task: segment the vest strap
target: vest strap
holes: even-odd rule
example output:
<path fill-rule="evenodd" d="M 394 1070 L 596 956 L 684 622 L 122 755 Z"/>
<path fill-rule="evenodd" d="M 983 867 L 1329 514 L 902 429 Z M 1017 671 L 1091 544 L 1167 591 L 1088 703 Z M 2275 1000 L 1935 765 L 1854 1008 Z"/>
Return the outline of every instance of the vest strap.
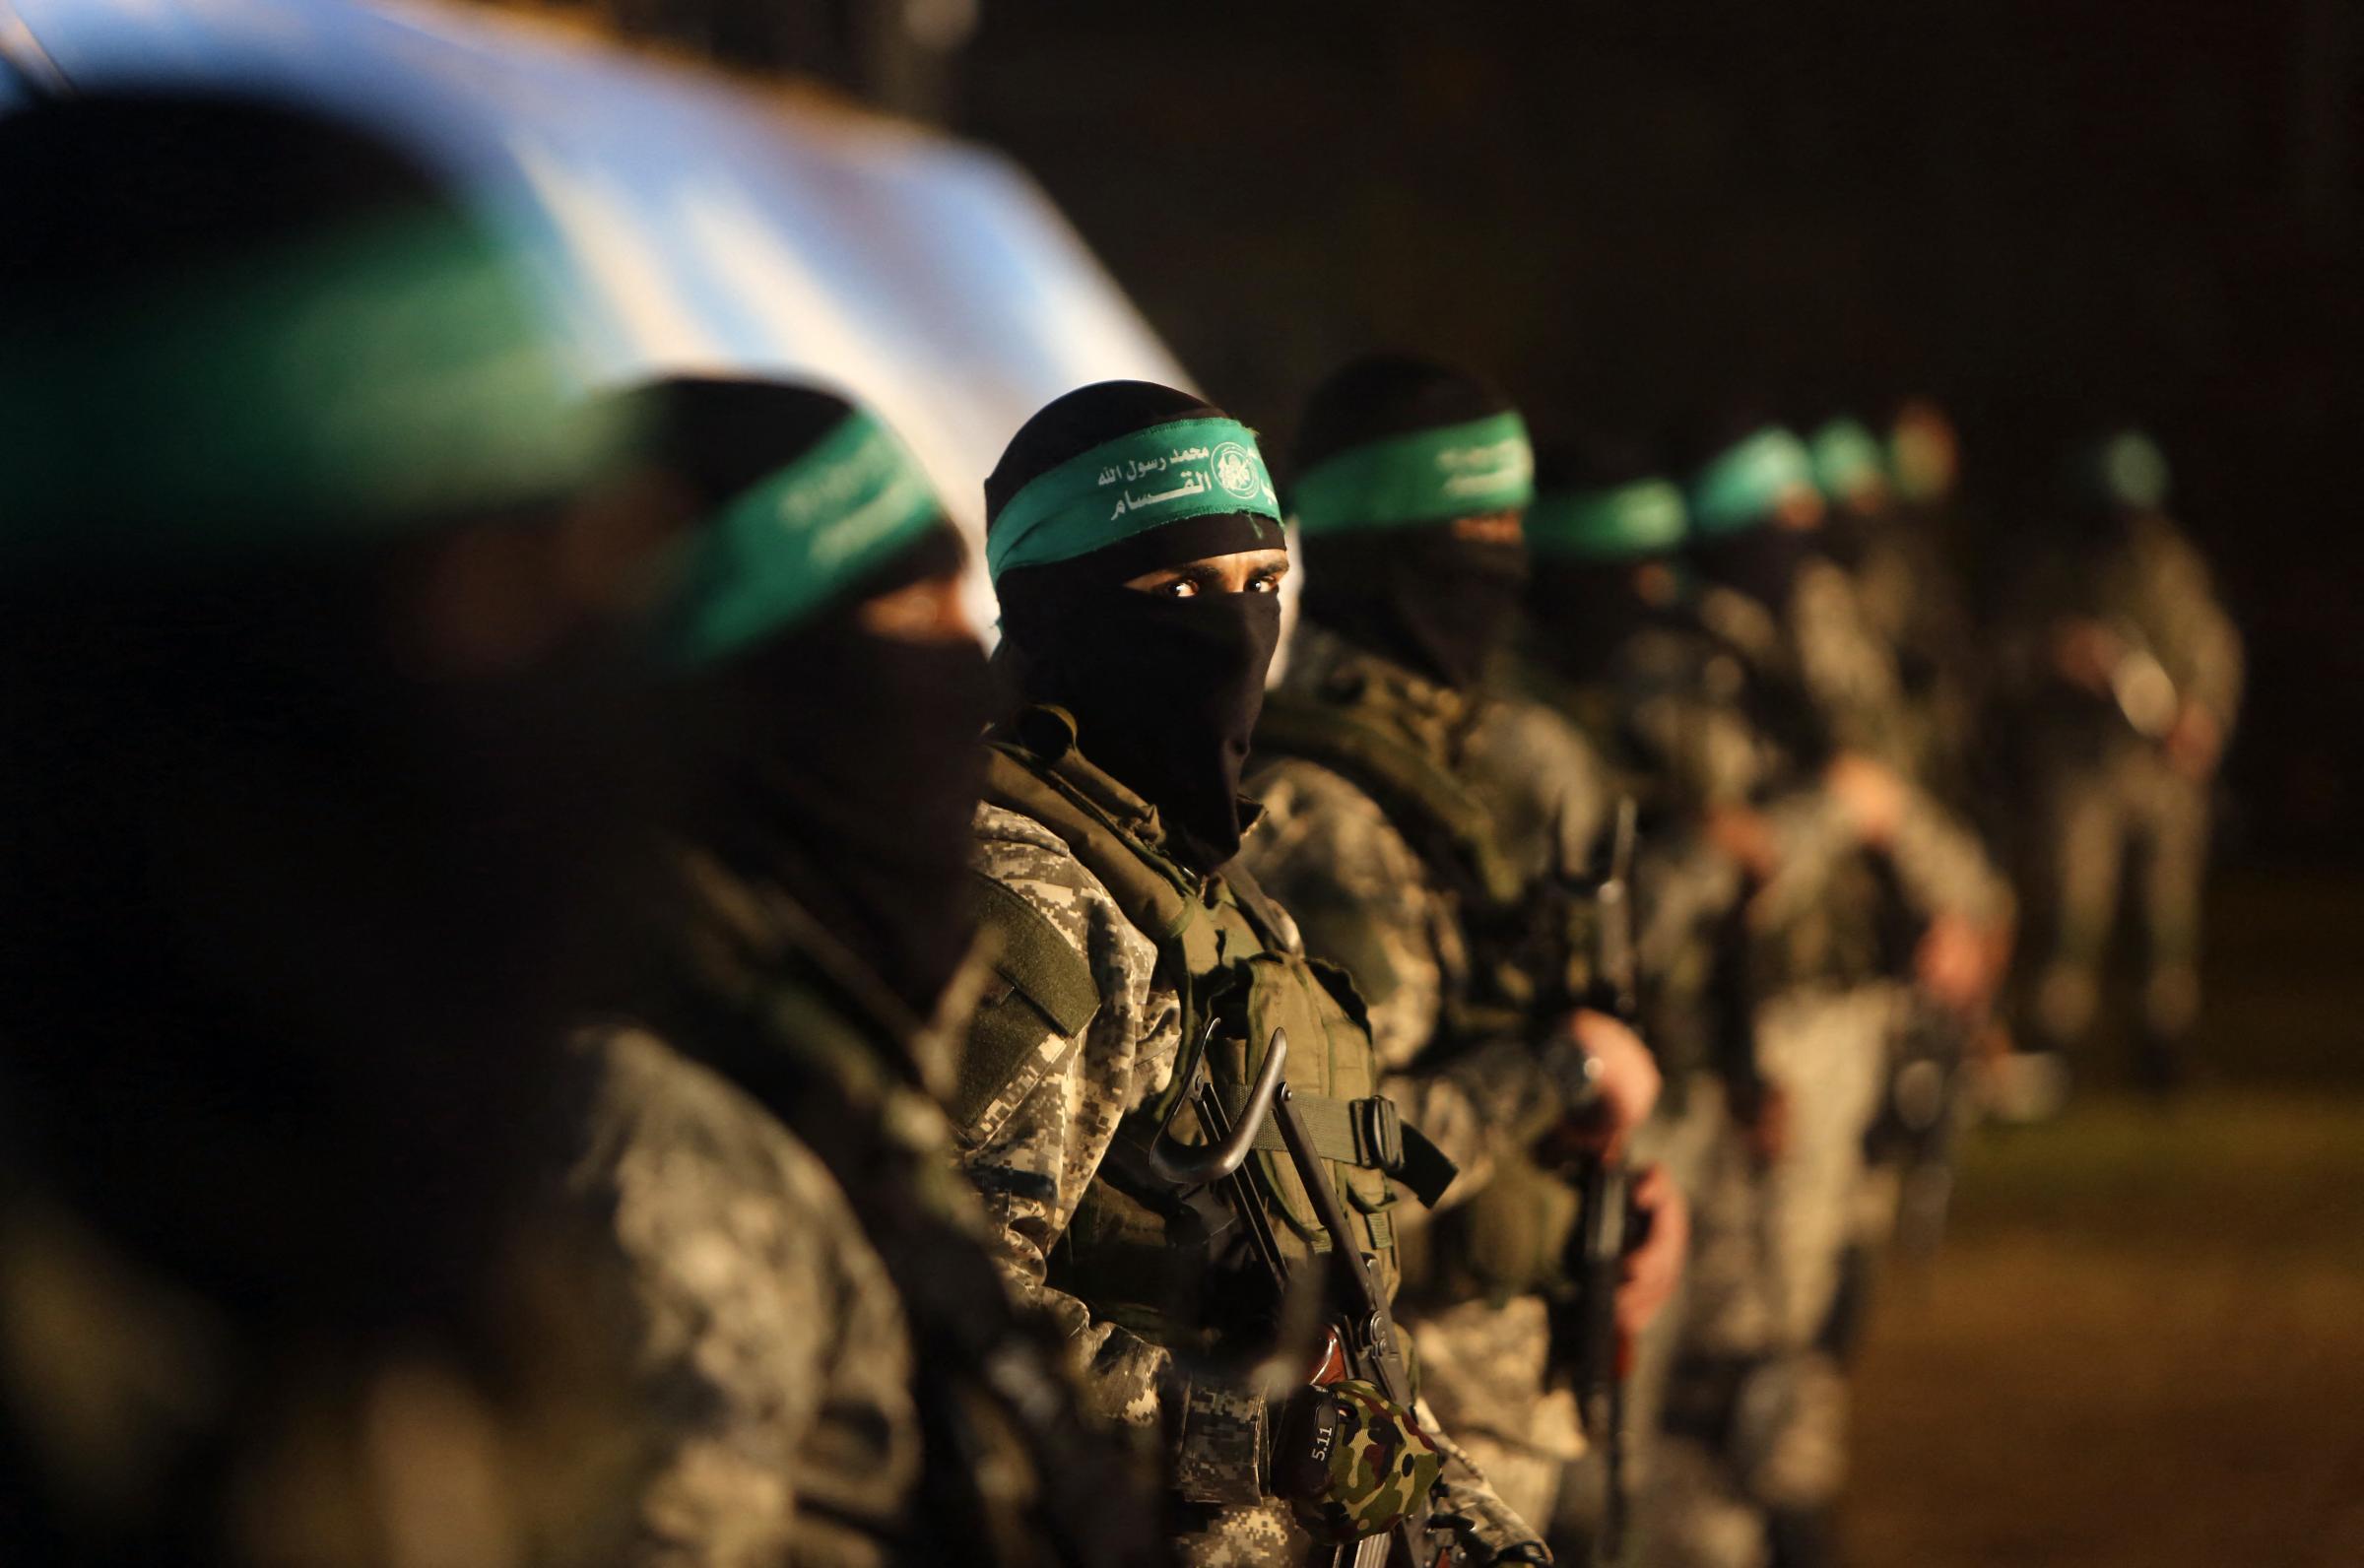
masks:
<path fill-rule="evenodd" d="M 1489 812 L 1451 771 L 1414 745 L 1387 731 L 1366 712 L 1351 705 L 1278 690 L 1267 695 L 1253 743 L 1259 758 L 1282 756 L 1304 759 L 1341 774 L 1374 799 L 1391 821 L 1412 838 L 1440 842 L 1470 880 L 1473 891 L 1490 905 L 1505 907 L 1516 904 L 1524 892 L 1524 882 L 1497 843 Z"/>
<path fill-rule="evenodd" d="M 1432 1207 L 1458 1173 L 1458 1167 L 1417 1129 L 1404 1122 L 1394 1101 L 1384 1094 L 1349 1100 L 1303 1092 L 1291 1094 L 1316 1155 L 1326 1160 L 1381 1171 L 1404 1184 L 1425 1207 Z M 1260 1151 L 1285 1152 L 1286 1144 L 1270 1117 L 1259 1130 L 1253 1145 Z"/>
<path fill-rule="evenodd" d="M 1459 1167 L 1443 1150 L 1412 1124 L 1402 1126 L 1405 1153 L 1401 1168 L 1391 1173 L 1426 1208 L 1433 1209 L 1459 1174 Z"/>

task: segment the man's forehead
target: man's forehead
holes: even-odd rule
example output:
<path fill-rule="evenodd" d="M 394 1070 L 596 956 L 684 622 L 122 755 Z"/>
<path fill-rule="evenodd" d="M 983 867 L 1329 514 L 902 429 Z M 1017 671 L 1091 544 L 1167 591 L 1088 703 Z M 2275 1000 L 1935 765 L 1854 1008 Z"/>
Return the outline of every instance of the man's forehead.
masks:
<path fill-rule="evenodd" d="M 1288 555 L 1284 548 L 1273 547 L 1204 556 L 1178 563 L 1167 569 L 1181 571 L 1204 566 L 1223 567 L 1233 563 L 1252 569 L 1273 566 L 1287 566 Z"/>

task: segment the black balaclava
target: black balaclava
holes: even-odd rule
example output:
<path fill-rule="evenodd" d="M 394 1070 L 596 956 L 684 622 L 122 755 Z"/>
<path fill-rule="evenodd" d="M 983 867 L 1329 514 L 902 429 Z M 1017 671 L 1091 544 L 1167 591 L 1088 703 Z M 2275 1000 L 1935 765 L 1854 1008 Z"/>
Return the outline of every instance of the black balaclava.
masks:
<path fill-rule="evenodd" d="M 1533 546 L 1525 605 L 1535 648 L 1571 680 L 1590 681 L 1605 673 L 1615 653 L 1638 631 L 1667 614 L 1644 598 L 1637 577 L 1640 560 L 1575 558 Z M 1539 446 L 1537 457 L 1538 495 L 1604 491 L 1651 479 L 1659 473 L 1642 444 L 1602 435 Z"/>
<path fill-rule="evenodd" d="M 1879 533 L 1894 521 L 1894 494 L 1884 489 L 1879 505 L 1868 508 L 1855 500 L 1825 492 L 1826 510 L 1822 523 L 1811 535 L 1817 553 L 1851 571 L 1860 570 Z M 1852 406 L 1835 406 L 1800 420 L 1796 428 L 1811 448 L 1827 420 L 1852 416 Z"/>
<path fill-rule="evenodd" d="M 1689 558 L 1703 580 L 1735 589 L 1776 612 L 1784 610 L 1800 573 L 1818 555 L 1814 533 L 1767 524 L 1694 545 Z"/>
<path fill-rule="evenodd" d="M 2143 517 L 2159 514 L 2167 501 L 2171 475 L 2163 452 L 2137 423 L 2122 419 L 2081 425 L 2064 452 L 2052 493 L 2059 498 L 2043 509 L 2055 512 L 2072 552 L 2088 561 L 2103 562 L 2126 549 Z"/>
<path fill-rule="evenodd" d="M 742 870 L 773 879 L 921 1018 L 931 1017 L 966 951 L 973 932 L 960 895 L 984 763 L 976 741 L 990 713 L 984 653 L 971 637 L 917 640 L 876 632 L 861 624 L 864 602 L 914 582 L 958 574 L 965 555 L 957 534 L 941 523 L 832 592 L 820 609 L 721 661 L 683 674 L 684 717 L 696 728 L 688 745 L 704 782 L 691 832 Z M 658 459 L 708 518 L 808 451 L 854 411 L 845 401 L 817 389 L 752 381 L 678 379 L 639 394 L 653 411 Z"/>
<path fill-rule="evenodd" d="M 400 635 L 438 583 L 445 519 L 408 518 L 383 536 L 340 536 L 324 518 L 273 543 L 95 552 L 0 579 L 0 1102 L 8 1119 L 7 1157 L 120 1249 L 221 1307 L 263 1360 L 295 1339 L 443 1332 L 481 1303 L 514 1237 L 507 1225 L 539 1170 L 539 1133 L 564 1029 L 598 1001 L 635 896 L 638 738 L 621 641 L 592 629 L 497 670 L 454 671 Z M 396 148 L 304 112 L 202 95 L 88 94 L 0 120 L 0 266 L 10 328 L 371 225 L 449 209 L 430 175 Z M 488 540 L 553 526 L 556 509 L 475 519 Z M 93 517 L 81 537 L 136 525 Z M 103 447 L 106 433 L 76 425 L 76 442 Z"/>
<path fill-rule="evenodd" d="M 1268 520 L 1242 513 L 1195 517 L 1160 527 L 1073 559 L 1007 570 L 998 580 L 1005 662 L 1016 693 L 1025 702 L 1055 704 L 1074 714 L 1083 752 L 1155 807 L 1175 856 L 1202 873 L 1214 871 L 1237 854 L 1243 828 L 1238 788 L 1280 630 L 1277 594 L 1209 592 L 1179 600 L 1131 590 L 1123 584 L 1149 571 L 1194 559 L 1280 546 L 1280 530 Z M 1016 435 L 985 486 L 989 525 L 1029 481 L 1094 446 L 1143 428 L 1220 413 L 1186 393 L 1146 382 L 1116 381 L 1080 388 L 1040 410 Z"/>
<path fill-rule="evenodd" d="M 1695 524 L 1687 558 L 1704 582 L 1730 587 L 1778 613 L 1785 611 L 1799 574 L 1822 552 L 1821 527 L 1798 530 L 1767 519 L 1748 527 L 1721 534 L 1703 534 Z M 1687 485 L 1714 459 L 1776 421 L 1758 405 L 1742 402 L 1682 423 L 1670 445 L 1668 470 Z"/>
<path fill-rule="evenodd" d="M 1519 544 L 1457 539 L 1452 521 L 1388 526 L 1390 519 L 1372 519 L 1372 527 L 1306 533 L 1301 542 L 1305 575 L 1301 614 L 1359 647 L 1394 661 L 1427 679 L 1456 688 L 1474 686 L 1514 625 L 1526 573 L 1526 553 Z M 1376 355 L 1356 361 L 1323 382 L 1309 402 L 1293 454 L 1294 471 L 1301 476 L 1334 454 L 1370 442 L 1500 415 L 1513 407 L 1503 394 L 1478 378 L 1420 359 Z"/>

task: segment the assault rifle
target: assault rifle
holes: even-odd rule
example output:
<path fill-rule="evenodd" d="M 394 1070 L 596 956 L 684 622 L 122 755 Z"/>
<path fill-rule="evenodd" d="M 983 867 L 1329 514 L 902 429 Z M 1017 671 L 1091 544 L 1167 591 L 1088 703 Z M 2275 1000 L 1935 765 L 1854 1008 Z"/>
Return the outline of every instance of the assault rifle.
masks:
<path fill-rule="evenodd" d="M 1345 1354 L 1396 1405 L 1410 1411 L 1414 1398 L 1395 1323 L 1372 1259 L 1361 1248 L 1287 1085 L 1280 1087 L 1271 1113 L 1330 1244 L 1330 1262 L 1340 1304 Z M 1391 1535 L 1363 1542 L 1353 1558 L 1356 1568 L 1379 1560 L 1391 1538 L 1408 1568 L 1424 1568 L 1449 1561 L 1449 1546 L 1429 1547 L 1429 1500 L 1422 1496 Z M 1276 1029 L 1273 1049 L 1281 1050 L 1284 1036 Z"/>
<path fill-rule="evenodd" d="M 1625 1519 L 1623 1386 L 1625 1351 L 1615 1321 L 1615 1300 L 1625 1258 L 1644 1236 L 1643 1217 L 1633 1209 L 1629 1171 L 1604 1143 L 1581 1146 L 1570 1163 L 1582 1206 L 1578 1225 L 1562 1256 L 1563 1287 L 1553 1293 L 1548 1307 L 1552 1369 L 1573 1389 L 1587 1437 L 1602 1456 L 1605 1493 L 1594 1549 L 1598 1561 L 1614 1561 L 1621 1552 Z M 1564 832 L 1554 831 L 1556 878 L 1564 893 L 1591 900 L 1597 912 L 1588 983 L 1555 1001 L 1566 1011 L 1582 1009 L 1606 1013 L 1631 1025 L 1638 1014 L 1638 967 L 1632 904 L 1632 867 L 1638 834 L 1638 807 L 1625 796 L 1614 813 L 1608 868 L 1596 879 L 1575 870 Z"/>
<path fill-rule="evenodd" d="M 1259 1195 L 1242 1168 L 1268 1111 L 1329 1242 L 1333 1321 L 1328 1345 L 1311 1382 L 1320 1385 L 1353 1374 L 1373 1383 L 1389 1401 L 1410 1411 L 1414 1396 L 1394 1319 L 1372 1259 L 1364 1253 L 1281 1073 L 1289 1047 L 1284 1030 L 1275 1028 L 1257 1082 L 1235 1121 L 1210 1079 L 1202 1078 L 1191 1100 L 1207 1140 L 1193 1161 L 1161 1135 L 1150 1157 L 1176 1177 L 1221 1181 L 1227 1202 L 1246 1227 L 1252 1246 L 1285 1293 L 1290 1273 Z M 1428 1501 L 1424 1496 L 1392 1532 L 1360 1541 L 1341 1562 L 1355 1568 L 1444 1568 L 1450 1561 L 1450 1546 L 1425 1547 L 1431 1534 Z"/>
<path fill-rule="evenodd" d="M 1615 1562 L 1622 1554 L 1627 1499 L 1625 1482 L 1624 1383 L 1626 1349 L 1616 1323 L 1615 1303 L 1626 1255 L 1643 1237 L 1631 1205 L 1630 1174 L 1621 1157 L 1605 1144 L 1587 1153 L 1580 1166 L 1581 1215 L 1568 1270 L 1575 1284 L 1569 1312 L 1554 1327 L 1554 1337 L 1570 1343 L 1574 1387 L 1584 1427 L 1603 1454 L 1604 1499 L 1594 1554 L 1598 1561 Z M 1630 1025 L 1636 1021 L 1639 1009 L 1631 878 L 1637 838 L 1637 803 L 1628 795 L 1618 801 L 1608 872 L 1594 890 L 1600 926 L 1593 1005 Z"/>
<path fill-rule="evenodd" d="M 1916 999 L 1898 1041 L 1898 1058 L 1888 1078 L 1886 1099 L 1868 1139 L 1875 1162 L 1894 1162 L 1899 1169 L 1900 1187 L 1896 1234 L 1900 1250 L 1915 1261 L 1927 1261 L 1941 1241 L 1951 1196 L 1953 1147 L 1965 1114 L 1969 1048 L 1968 1025 L 1930 1000 Z"/>

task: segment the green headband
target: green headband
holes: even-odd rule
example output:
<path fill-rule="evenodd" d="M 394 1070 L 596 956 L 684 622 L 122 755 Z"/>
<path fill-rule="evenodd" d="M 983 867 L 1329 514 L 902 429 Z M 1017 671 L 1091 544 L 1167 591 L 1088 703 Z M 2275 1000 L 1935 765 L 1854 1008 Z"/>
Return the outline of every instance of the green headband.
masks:
<path fill-rule="evenodd" d="M 1813 466 L 1806 448 L 1789 429 L 1769 425 L 1731 447 L 1705 465 L 1690 487 L 1689 509 L 1693 530 L 1703 538 L 1742 532 L 1770 519 L 1790 493 L 1814 490 Z"/>
<path fill-rule="evenodd" d="M 989 573 L 996 581 L 1009 570 L 1069 560 L 1160 527 L 1198 516 L 1242 513 L 1280 522 L 1277 497 L 1253 431 L 1229 418 L 1211 416 L 1159 425 L 1101 443 L 1028 481 L 992 521 L 986 541 Z"/>
<path fill-rule="evenodd" d="M 1406 434 L 1346 449 L 1314 466 L 1292 489 L 1292 510 L 1300 530 L 1309 535 L 1355 529 L 1416 524 L 1526 507 L 1534 497 L 1533 453 L 1524 422 L 1514 411 L 1477 421 Z"/>
<path fill-rule="evenodd" d="M 1681 543 L 1686 527 L 1686 511 L 1680 488 L 1664 479 L 1647 479 L 1605 490 L 1539 496 L 1527 511 L 1524 531 L 1529 548 L 1537 556 L 1586 561 L 1615 561 L 1669 553 Z"/>
<path fill-rule="evenodd" d="M 1826 422 L 1813 432 L 1809 442 L 1814 484 L 1830 501 L 1850 501 L 1864 496 L 1867 490 L 1885 488 L 1886 473 L 1880 444 L 1863 425 L 1853 419 L 1842 417 Z"/>
<path fill-rule="evenodd" d="M 1887 443 L 1887 467 L 1898 492 L 1910 502 L 1926 503 L 1941 499 L 1950 490 L 1954 477 L 1954 459 L 1949 434 L 1932 430 L 1927 421 L 1903 417 L 1891 431 Z"/>
<path fill-rule="evenodd" d="M 2152 511 L 2164 505 L 2170 490 L 2171 473 L 2164 452 L 2148 435 L 2138 430 L 2123 430 L 2095 447 L 2088 456 L 2086 481 L 2104 501 L 2132 510 Z"/>
<path fill-rule="evenodd" d="M 797 622 L 932 527 L 943 515 L 939 498 L 901 443 L 870 413 L 852 412 L 814 447 L 741 495 L 711 520 L 690 547 L 690 558 L 673 616 L 667 652 L 683 666 L 708 663 Z"/>
<path fill-rule="evenodd" d="M 329 543 L 409 533 L 462 511 L 482 513 L 555 498 L 583 484 L 622 443 L 616 413 L 576 393 L 554 339 L 531 307 L 508 256 L 479 229 L 449 213 L 416 213 L 365 220 L 279 251 L 167 283 L 143 297 L 98 299 L 76 319 L 0 332 L 0 490 L 12 525 L 0 534 L 0 553 L 96 555 L 118 548 L 208 556 L 300 542 Z"/>

